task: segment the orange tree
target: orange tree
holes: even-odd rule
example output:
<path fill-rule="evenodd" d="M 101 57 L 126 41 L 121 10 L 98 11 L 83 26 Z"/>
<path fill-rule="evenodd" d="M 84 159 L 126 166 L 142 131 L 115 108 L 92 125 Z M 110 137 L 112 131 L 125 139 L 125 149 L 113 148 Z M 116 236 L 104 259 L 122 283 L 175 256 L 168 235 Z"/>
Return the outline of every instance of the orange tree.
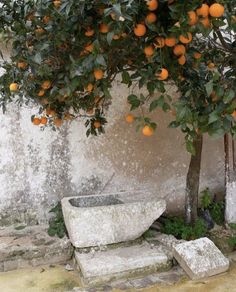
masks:
<path fill-rule="evenodd" d="M 206 133 L 218 137 L 230 132 L 235 137 L 236 129 L 234 117 L 236 116 L 235 83 L 235 50 L 233 36 L 236 24 L 234 0 L 205 1 L 199 0 L 188 1 L 178 0 L 67 0 L 58 1 L 44 0 L 16 0 L 14 1 L 1 1 L 0 22 L 3 39 L 11 41 L 12 47 L 11 60 L 2 64 L 4 72 L 0 78 L 0 104 L 4 111 L 8 102 L 16 101 L 19 105 L 34 102 L 40 110 L 32 116 L 33 124 L 45 127 L 59 128 L 64 122 L 80 117 L 84 119 L 88 136 L 104 133 L 104 127 L 106 123 L 106 113 L 112 98 L 110 91 L 114 79 L 120 73 L 123 81 L 129 87 L 135 83 L 141 88 L 147 89 L 147 94 L 132 94 L 127 97 L 132 110 L 145 105 L 151 113 L 158 107 L 174 115 L 170 127 L 181 129 L 185 136 L 187 150 L 191 153 L 191 161 L 187 177 L 186 194 L 186 217 L 188 222 L 194 222 L 197 217 L 197 203 L 202 145 L 202 135 Z M 136 116 L 128 114 L 126 118 L 127 122 L 135 121 L 145 136 L 152 136 L 157 124 L 146 115 Z M 168 95 L 167 87 L 175 84 L 179 92 L 178 98 Z"/>

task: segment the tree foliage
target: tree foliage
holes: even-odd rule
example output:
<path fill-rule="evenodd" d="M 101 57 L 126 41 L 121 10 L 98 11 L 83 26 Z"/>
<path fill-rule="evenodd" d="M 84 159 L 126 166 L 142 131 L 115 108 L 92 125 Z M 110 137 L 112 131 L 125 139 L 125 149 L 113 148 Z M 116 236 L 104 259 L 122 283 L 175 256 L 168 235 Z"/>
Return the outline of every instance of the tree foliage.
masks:
<path fill-rule="evenodd" d="M 235 138 L 236 132 L 236 93 L 235 68 L 236 56 L 235 40 L 236 20 L 235 13 L 236 5 L 234 0 L 217 1 L 220 5 L 213 10 L 213 5 L 216 1 L 150 0 L 68 0 L 60 1 L 38 0 L 1 1 L 0 25 L 5 41 L 10 40 L 12 45 L 11 60 L 3 63 L 4 73 L 0 78 L 0 104 L 5 111 L 7 103 L 14 101 L 20 104 L 34 102 L 39 106 L 39 112 L 31 118 L 35 125 L 58 127 L 65 121 L 80 117 L 84 119 L 87 130 L 87 135 L 103 133 L 106 122 L 106 112 L 112 100 L 110 92 L 113 81 L 119 73 L 123 83 L 129 87 L 136 86 L 147 89 L 147 94 L 132 94 L 127 97 L 132 110 L 145 106 L 151 112 L 159 108 L 173 113 L 173 120 L 169 127 L 178 128 L 185 133 L 187 150 L 194 154 L 193 141 L 199 134 L 207 133 L 212 136 L 218 137 L 230 132 Z M 142 115 L 135 118 L 139 127 L 148 127 L 150 136 L 157 125 L 142 110 Z M 171 84 L 178 88 L 178 98 L 168 95 L 168 88 Z M 157 98 L 156 92 L 160 93 Z"/>

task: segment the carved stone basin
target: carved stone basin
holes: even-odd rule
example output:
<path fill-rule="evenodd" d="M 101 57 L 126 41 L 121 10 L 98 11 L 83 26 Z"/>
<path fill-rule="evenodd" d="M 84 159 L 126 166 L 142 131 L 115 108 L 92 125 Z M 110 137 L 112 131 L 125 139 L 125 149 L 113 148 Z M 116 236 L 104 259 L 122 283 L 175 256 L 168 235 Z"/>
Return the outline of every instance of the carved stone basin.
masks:
<path fill-rule="evenodd" d="M 71 241 L 74 246 L 80 248 L 111 244 L 121 242 L 133 240 L 141 236 L 151 225 L 155 220 L 159 218 L 166 208 L 166 204 L 164 200 L 155 200 L 153 199 L 141 201 L 126 202 L 117 195 L 112 194 L 110 195 L 97 195 L 87 196 L 67 197 L 62 199 L 62 209 L 67 230 Z"/>

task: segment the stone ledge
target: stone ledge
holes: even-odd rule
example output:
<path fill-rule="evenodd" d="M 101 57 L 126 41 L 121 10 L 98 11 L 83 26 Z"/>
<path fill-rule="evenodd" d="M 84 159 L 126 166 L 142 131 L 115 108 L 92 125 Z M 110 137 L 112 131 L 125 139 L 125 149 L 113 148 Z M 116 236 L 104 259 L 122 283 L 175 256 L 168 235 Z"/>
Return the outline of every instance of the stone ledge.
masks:
<path fill-rule="evenodd" d="M 0 229 L 0 272 L 4 272 L 17 269 L 48 264 L 53 264 L 66 262 L 68 260 L 72 258 L 73 248 L 68 238 L 66 237 L 60 239 L 56 237 L 50 237 L 47 233 L 47 226 L 41 225 L 37 225 L 35 226 L 30 226 L 20 230 L 16 230 L 13 226 Z"/>

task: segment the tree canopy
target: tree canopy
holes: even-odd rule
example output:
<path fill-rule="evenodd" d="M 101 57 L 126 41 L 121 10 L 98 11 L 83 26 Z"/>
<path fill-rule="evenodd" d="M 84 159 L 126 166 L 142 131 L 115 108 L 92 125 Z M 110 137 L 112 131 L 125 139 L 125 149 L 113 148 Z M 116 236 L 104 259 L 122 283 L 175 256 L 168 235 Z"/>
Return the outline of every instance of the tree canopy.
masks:
<path fill-rule="evenodd" d="M 132 94 L 127 97 L 132 110 L 145 105 L 151 112 L 160 107 L 166 112 L 172 111 L 174 117 L 169 127 L 180 128 L 185 135 L 187 150 L 194 154 L 193 140 L 204 132 L 216 137 L 229 133 L 236 137 L 236 50 L 235 41 L 236 19 L 235 13 L 236 7 L 235 0 L 209 1 L 195 0 L 191 1 L 177 0 L 68 0 L 62 1 L 34 0 L 1 1 L 0 24 L 3 40 L 12 42 L 11 60 L 3 63 L 4 73 L 0 78 L 0 105 L 5 112 L 7 103 L 14 101 L 20 104 L 28 103 L 32 101 L 38 105 L 40 111 L 31 117 L 34 125 L 58 127 L 65 121 L 80 117 L 84 119 L 87 130 L 87 135 L 104 133 L 104 127 L 106 123 L 106 112 L 112 100 L 110 92 L 113 81 L 119 73 L 123 83 L 130 87 L 135 83 L 140 88 L 147 88 L 147 94 Z M 131 113 L 126 118 L 127 122 L 136 122 L 138 129 L 142 128 L 143 135 L 151 136 L 157 126 L 144 112 L 135 118 Z M 178 98 L 169 95 L 167 87 L 175 84 L 179 92 Z"/>

